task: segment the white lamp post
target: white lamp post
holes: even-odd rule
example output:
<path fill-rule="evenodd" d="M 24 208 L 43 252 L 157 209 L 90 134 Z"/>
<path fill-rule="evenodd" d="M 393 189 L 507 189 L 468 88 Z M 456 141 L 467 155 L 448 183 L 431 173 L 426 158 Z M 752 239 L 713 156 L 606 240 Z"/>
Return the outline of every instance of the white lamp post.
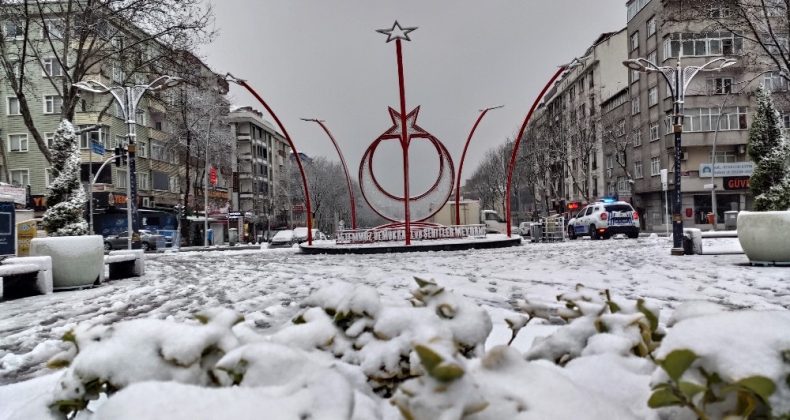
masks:
<path fill-rule="evenodd" d="M 109 93 L 114 97 L 120 108 L 127 125 L 127 135 L 128 143 L 127 154 L 128 158 L 127 179 L 127 223 L 128 249 L 132 249 L 133 234 L 139 231 L 137 220 L 136 194 L 137 195 L 135 155 L 136 121 L 137 106 L 144 95 L 146 91 L 154 91 L 172 87 L 180 83 L 181 79 L 177 77 L 167 76 L 162 76 L 147 84 L 140 84 L 132 86 L 119 86 L 109 87 L 98 81 L 93 80 L 83 81 L 73 84 L 73 86 L 83 91 L 98 94 L 105 94 Z"/>
<path fill-rule="evenodd" d="M 685 95 L 691 80 L 701 71 L 718 71 L 735 64 L 735 60 L 721 57 L 712 60 L 700 66 L 690 66 L 682 67 L 679 56 L 675 67 L 665 66 L 660 67 L 654 63 L 644 58 L 639 58 L 626 60 L 622 63 L 631 70 L 643 72 L 653 72 L 661 74 L 669 86 L 673 99 L 674 164 L 674 184 L 673 219 L 673 242 L 672 255 L 683 255 L 682 239 L 683 235 L 683 221 L 681 213 L 682 202 L 681 187 L 681 141 Z"/>

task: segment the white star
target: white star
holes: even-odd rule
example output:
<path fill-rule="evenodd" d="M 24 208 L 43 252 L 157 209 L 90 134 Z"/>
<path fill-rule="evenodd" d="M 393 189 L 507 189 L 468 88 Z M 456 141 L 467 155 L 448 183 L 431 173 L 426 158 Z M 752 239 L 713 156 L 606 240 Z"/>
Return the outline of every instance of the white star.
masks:
<path fill-rule="evenodd" d="M 408 34 L 413 31 L 417 29 L 417 27 L 409 27 L 405 28 L 401 27 L 399 23 L 396 20 L 391 29 L 380 29 L 375 31 L 384 34 L 388 36 L 387 43 L 397 39 L 402 39 L 408 41 L 410 41 Z"/>

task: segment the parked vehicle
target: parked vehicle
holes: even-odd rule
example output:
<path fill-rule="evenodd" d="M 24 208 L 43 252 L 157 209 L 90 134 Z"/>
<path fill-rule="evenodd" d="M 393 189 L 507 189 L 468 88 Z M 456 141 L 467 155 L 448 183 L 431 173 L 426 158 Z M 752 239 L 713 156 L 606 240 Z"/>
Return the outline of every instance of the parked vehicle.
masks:
<path fill-rule="evenodd" d="M 538 223 L 536 222 L 521 222 L 519 225 L 518 229 L 518 233 L 523 237 L 530 237 L 531 235 L 532 226 Z"/>
<path fill-rule="evenodd" d="M 630 238 L 638 238 L 640 229 L 639 220 L 639 215 L 628 202 L 612 201 L 610 202 L 598 202 L 590 204 L 569 221 L 568 228 L 568 235 L 570 239 L 575 239 L 580 236 L 589 236 L 593 239 L 607 239 L 616 234 L 625 234 Z"/>
<path fill-rule="evenodd" d="M 307 241 L 307 232 L 308 232 L 306 227 L 298 227 L 293 230 L 294 238 L 297 243 L 302 243 Z M 326 235 L 321 232 L 320 230 L 316 229 L 312 229 L 313 240 L 325 240 L 327 239 Z"/>
<path fill-rule="evenodd" d="M 507 228 L 507 222 L 494 210 L 481 210 L 481 224 L 486 224 L 486 233 L 505 233 Z"/>
<path fill-rule="evenodd" d="M 164 236 L 147 230 L 140 230 L 140 241 L 133 241 L 132 245 L 133 249 L 142 249 L 145 251 L 152 251 L 160 248 L 164 248 L 166 242 Z M 117 235 L 110 235 L 104 238 L 104 247 L 105 251 L 108 251 L 116 249 L 126 249 L 128 245 L 128 235 L 125 230 Z"/>
<path fill-rule="evenodd" d="M 269 248 L 287 247 L 291 247 L 295 243 L 294 234 L 294 230 L 281 230 L 276 233 L 269 241 Z"/>

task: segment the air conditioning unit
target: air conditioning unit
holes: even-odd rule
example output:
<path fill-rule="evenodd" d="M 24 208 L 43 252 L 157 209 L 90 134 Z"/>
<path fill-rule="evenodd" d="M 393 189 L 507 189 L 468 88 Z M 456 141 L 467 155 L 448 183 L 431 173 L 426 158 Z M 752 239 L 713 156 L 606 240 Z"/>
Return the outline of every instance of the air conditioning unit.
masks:
<path fill-rule="evenodd" d="M 612 176 L 613 169 L 612 168 L 608 168 L 606 171 L 606 174 L 607 178 L 611 178 Z"/>
<path fill-rule="evenodd" d="M 682 152 L 681 155 L 681 161 L 687 161 L 688 159 L 688 152 Z"/>
<path fill-rule="evenodd" d="M 147 208 L 151 208 L 155 206 L 155 200 L 149 197 L 143 197 L 142 200 L 142 207 Z"/>

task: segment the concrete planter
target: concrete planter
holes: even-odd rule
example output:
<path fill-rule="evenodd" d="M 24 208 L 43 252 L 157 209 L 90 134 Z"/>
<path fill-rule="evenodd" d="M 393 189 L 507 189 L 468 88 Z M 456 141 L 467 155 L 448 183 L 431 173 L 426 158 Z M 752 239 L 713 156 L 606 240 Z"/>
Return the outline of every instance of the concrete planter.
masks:
<path fill-rule="evenodd" d="M 52 260 L 52 272 L 54 290 L 62 290 L 86 287 L 101 283 L 104 278 L 104 259 L 103 238 L 99 235 L 92 235 L 88 236 L 75 236 L 36 238 L 31 241 L 30 256 L 50 256 Z"/>
<path fill-rule="evenodd" d="M 743 211 L 738 214 L 737 225 L 738 238 L 742 248 L 752 264 L 765 265 L 790 265 L 790 211 L 747 212 Z"/>

